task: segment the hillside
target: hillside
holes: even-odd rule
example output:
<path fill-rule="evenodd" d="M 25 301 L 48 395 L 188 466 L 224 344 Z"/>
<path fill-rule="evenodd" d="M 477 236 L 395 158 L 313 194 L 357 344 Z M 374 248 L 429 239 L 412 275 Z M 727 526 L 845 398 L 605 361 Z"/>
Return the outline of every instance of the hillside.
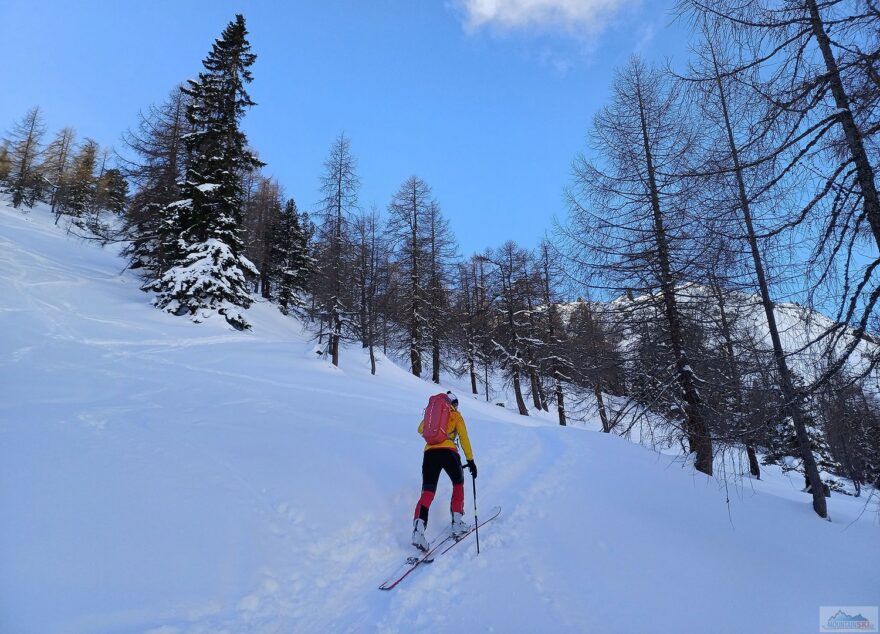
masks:
<path fill-rule="evenodd" d="M 40 206 L 27 215 L 0 205 L 0 562 L 0 631 L 20 633 L 185 632 L 537 631 L 572 632 L 816 632 L 819 606 L 880 604 L 880 532 L 876 503 L 837 495 L 829 500 L 831 523 L 815 518 L 799 479 L 767 467 L 763 481 L 737 480 L 728 487 L 677 461 L 621 439 L 579 427 L 560 428 L 547 419 L 521 417 L 500 407 L 466 399 L 464 386 L 444 385 L 458 390 L 480 470 L 477 483 L 480 508 L 502 505 L 504 514 L 481 534 L 482 554 L 464 543 L 387 594 L 375 588 L 407 554 L 412 511 L 420 485 L 421 440 L 415 429 L 427 396 L 438 389 L 384 359 L 375 378 L 360 347 L 345 348 L 339 370 L 317 356 L 309 333 L 269 304 L 257 303 L 249 312 L 253 332 L 235 332 L 220 319 L 197 325 L 153 309 L 115 250 L 68 237 Z M 447 520 L 448 482 L 441 481 L 428 532 L 436 535 Z M 473 508 L 469 485 L 465 509 Z"/>

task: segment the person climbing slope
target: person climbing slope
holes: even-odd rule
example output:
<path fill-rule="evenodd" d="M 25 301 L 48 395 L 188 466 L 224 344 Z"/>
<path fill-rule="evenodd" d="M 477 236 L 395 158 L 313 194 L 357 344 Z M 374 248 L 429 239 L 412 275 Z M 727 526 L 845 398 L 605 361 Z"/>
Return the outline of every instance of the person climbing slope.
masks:
<path fill-rule="evenodd" d="M 477 469 L 464 420 L 458 410 L 458 398 L 451 392 L 431 396 L 418 431 L 426 439 L 422 467 L 422 491 L 414 512 L 412 544 L 423 551 L 428 551 L 428 543 L 425 534 L 430 506 L 434 498 L 441 470 L 446 472 L 453 484 L 451 504 L 452 522 L 452 533 L 457 536 L 467 532 L 471 527 L 462 520 L 464 509 L 464 477 L 457 444 L 459 442 L 467 461 L 466 465 L 473 478 L 477 478 Z"/>

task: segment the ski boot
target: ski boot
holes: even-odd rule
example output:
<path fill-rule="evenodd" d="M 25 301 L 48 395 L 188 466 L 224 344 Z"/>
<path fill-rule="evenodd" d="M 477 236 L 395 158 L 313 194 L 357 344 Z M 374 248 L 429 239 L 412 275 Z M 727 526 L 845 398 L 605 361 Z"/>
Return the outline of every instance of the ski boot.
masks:
<path fill-rule="evenodd" d="M 471 530 L 471 525 L 462 520 L 462 513 L 452 513 L 452 533 L 454 537 L 459 538 Z"/>
<path fill-rule="evenodd" d="M 414 520 L 414 528 L 412 536 L 412 545 L 424 552 L 428 552 L 428 543 L 425 534 L 426 525 L 423 519 L 418 518 Z"/>

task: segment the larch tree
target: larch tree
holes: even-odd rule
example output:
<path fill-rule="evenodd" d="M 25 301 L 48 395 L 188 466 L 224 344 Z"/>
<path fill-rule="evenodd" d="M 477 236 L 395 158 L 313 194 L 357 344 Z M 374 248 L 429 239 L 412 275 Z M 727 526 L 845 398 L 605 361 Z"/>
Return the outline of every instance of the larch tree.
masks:
<path fill-rule="evenodd" d="M 280 185 L 273 179 L 258 176 L 255 183 L 255 190 L 245 205 L 244 224 L 246 239 L 246 255 L 255 265 L 259 273 L 254 280 L 254 290 L 267 300 L 272 296 L 272 240 L 275 228 L 282 211 L 282 195 Z"/>
<path fill-rule="evenodd" d="M 512 384 L 519 414 L 529 416 L 529 411 L 524 400 L 522 386 L 522 378 L 524 374 L 528 375 L 528 365 L 524 355 L 524 335 L 527 325 L 523 320 L 523 313 L 527 304 L 523 274 L 527 269 L 530 254 L 512 241 L 508 241 L 498 249 L 488 254 L 486 259 L 494 265 L 493 290 L 498 299 L 494 307 L 496 315 L 494 332 L 492 338 L 494 353 Z"/>
<path fill-rule="evenodd" d="M 320 238 L 321 247 L 318 251 L 317 282 L 313 291 L 319 299 L 322 326 L 326 318 L 329 326 L 328 350 L 334 365 L 339 366 L 340 343 L 344 335 L 344 326 L 350 306 L 348 301 L 351 252 L 350 239 L 352 217 L 357 209 L 360 185 L 356 161 L 351 151 L 350 141 L 344 134 L 340 134 L 331 146 L 329 155 L 324 164 L 324 173 L 321 177 L 320 186 L 321 199 L 319 212 L 321 217 Z"/>
<path fill-rule="evenodd" d="M 425 260 L 430 248 L 430 220 L 433 201 L 431 189 L 427 183 L 416 176 L 410 176 L 393 196 L 388 208 L 389 215 L 386 227 L 390 243 L 393 247 L 400 270 L 400 274 L 406 278 L 405 296 L 400 299 L 405 303 L 405 320 L 409 334 L 408 343 L 411 371 L 414 376 L 422 376 L 422 358 L 425 335 L 428 328 L 426 306 Z"/>
<path fill-rule="evenodd" d="M 739 82 L 748 82 L 753 102 L 765 110 L 753 135 L 772 141 L 774 148 L 761 159 L 762 164 L 772 161 L 780 178 L 798 170 L 801 191 L 808 192 L 782 220 L 778 230 L 795 227 L 808 233 L 812 251 L 804 277 L 810 280 L 809 303 L 823 290 L 818 303 L 835 303 L 835 327 L 819 336 L 828 350 L 839 350 L 834 364 L 804 389 L 814 391 L 846 365 L 867 330 L 880 300 L 880 195 L 877 184 L 877 154 L 880 137 L 880 90 L 876 65 L 880 55 L 880 40 L 877 36 L 880 14 L 873 2 L 794 0 L 781 3 L 764 0 L 704 2 L 700 0 L 681 1 L 680 9 L 700 24 L 707 21 L 720 28 L 713 30 L 735 44 L 739 58 L 727 71 L 738 70 Z M 868 374 L 880 363 L 880 354 L 861 373 Z M 814 499 L 817 515 L 825 502 Z M 870 240 L 869 254 L 858 253 Z"/>
<path fill-rule="evenodd" d="M 42 147 L 42 140 L 45 130 L 41 111 L 39 107 L 33 107 L 25 115 L 6 135 L 5 142 L 8 148 L 9 172 L 7 188 L 10 194 L 13 207 L 18 208 L 23 204 L 31 208 L 38 198 L 42 185 L 38 168 Z"/>
<path fill-rule="evenodd" d="M 427 223 L 426 232 L 427 283 L 426 294 L 427 330 L 431 341 L 432 381 L 439 385 L 441 366 L 441 346 L 449 329 L 449 306 L 448 279 L 453 262 L 457 254 L 457 247 L 447 219 L 443 217 L 436 201 L 431 201 L 426 216 Z"/>
<path fill-rule="evenodd" d="M 122 140 L 126 151 L 119 159 L 125 176 L 135 187 L 125 213 L 125 233 L 130 241 L 124 252 L 128 258 L 130 268 L 140 270 L 147 286 L 158 280 L 170 266 L 170 251 L 175 248 L 175 223 L 171 221 L 176 213 L 169 205 L 180 199 L 180 184 L 184 179 L 186 171 L 186 150 L 183 139 L 192 130 L 186 114 L 190 99 L 178 86 L 169 95 L 165 102 L 139 113 L 137 125 L 123 134 Z M 173 217 L 166 222 L 166 213 L 171 213 Z"/>
<path fill-rule="evenodd" d="M 363 347 L 368 350 L 371 367 L 371 374 L 376 375 L 377 365 L 375 352 L 377 299 L 383 279 L 387 249 L 383 239 L 381 223 L 378 210 L 374 207 L 367 211 L 363 211 L 355 218 L 354 229 L 357 257 L 355 272 L 358 296 L 359 330 Z"/>
<path fill-rule="evenodd" d="M 0 147 L 0 187 L 8 180 L 11 168 L 10 155 L 5 141 Z"/>
<path fill-rule="evenodd" d="M 768 329 L 782 400 L 781 418 L 791 420 L 797 437 L 797 450 L 813 493 L 813 508 L 820 517 L 826 517 L 827 509 L 820 475 L 810 442 L 803 394 L 796 387 L 782 342 L 767 270 L 766 253 L 771 252 L 758 235 L 768 231 L 756 214 L 764 213 L 772 218 L 785 194 L 784 187 L 792 178 L 786 174 L 802 175 L 802 170 L 795 170 L 798 151 L 779 147 L 778 138 L 762 124 L 766 111 L 753 105 L 757 97 L 750 87 L 760 83 L 759 69 L 738 58 L 725 43 L 729 35 L 727 26 L 703 20 L 703 40 L 697 51 L 688 79 L 692 92 L 692 104 L 705 121 L 706 143 L 700 159 L 702 207 L 712 210 L 714 231 L 722 244 L 738 243 L 749 254 L 748 279 L 754 280 Z M 748 453 L 752 472 L 758 471 L 753 448 Z M 723 296 L 716 292 L 716 298 L 723 302 Z M 722 322 L 722 336 L 727 336 Z"/>
<path fill-rule="evenodd" d="M 75 131 L 68 126 L 58 131 L 54 138 L 48 144 L 45 149 L 40 169 L 41 176 L 51 190 L 49 203 L 57 224 L 60 215 L 58 212 L 59 202 L 64 200 L 66 192 L 75 145 Z"/>
<path fill-rule="evenodd" d="M 543 313 L 544 330 L 541 334 L 544 342 L 544 353 L 541 363 L 542 369 L 552 378 L 559 422 L 561 426 L 567 425 L 563 383 L 570 380 L 573 370 L 569 356 L 565 352 L 566 347 L 564 322 L 559 310 L 557 295 L 558 282 L 562 274 L 560 265 L 551 253 L 553 248 L 547 239 L 540 243 L 538 263 Z M 601 400 L 601 385 L 599 389 L 597 398 Z M 601 410 L 604 422 L 604 402 Z"/>
<path fill-rule="evenodd" d="M 62 212 L 74 217 L 81 222 L 85 222 L 96 207 L 97 180 L 96 172 L 98 160 L 99 146 L 95 140 L 87 138 L 83 142 L 73 158 Z"/>
<path fill-rule="evenodd" d="M 463 352 L 465 365 L 470 379 L 471 391 L 475 397 L 479 394 L 478 379 L 479 364 L 482 359 L 480 340 L 488 334 L 488 326 L 487 313 L 479 284 L 478 273 L 480 262 L 477 256 L 473 256 L 466 261 L 457 263 L 457 289 L 455 311 L 458 316 L 457 322 L 459 330 L 458 337 L 460 348 Z"/>
<path fill-rule="evenodd" d="M 688 233 L 693 229 L 688 214 L 691 182 L 682 176 L 693 148 L 693 136 L 679 98 L 666 76 L 635 57 L 615 77 L 612 102 L 596 115 L 591 138 L 596 160 L 579 157 L 574 163 L 574 182 L 569 191 L 570 218 L 566 238 L 574 265 L 584 270 L 583 277 L 602 282 L 604 291 L 619 294 L 635 288 L 651 297 L 657 306 L 656 318 L 662 318 L 665 341 L 673 360 L 675 382 L 682 401 L 681 424 L 697 469 L 711 476 L 713 469 L 712 439 L 686 345 L 684 327 L 677 293 L 680 285 L 687 281 L 688 269 L 699 256 L 699 247 Z"/>

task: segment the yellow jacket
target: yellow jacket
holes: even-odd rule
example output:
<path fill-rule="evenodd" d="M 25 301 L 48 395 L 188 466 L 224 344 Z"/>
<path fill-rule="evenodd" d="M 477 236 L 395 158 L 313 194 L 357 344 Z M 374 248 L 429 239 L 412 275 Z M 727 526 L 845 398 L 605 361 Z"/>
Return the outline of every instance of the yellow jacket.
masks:
<path fill-rule="evenodd" d="M 473 460 L 472 450 L 464 420 L 459 412 L 453 408 L 450 414 L 448 425 L 447 440 L 437 444 L 425 444 L 425 451 L 442 448 L 446 448 L 458 451 L 456 440 L 459 441 L 467 460 Z M 424 420 L 418 426 L 419 435 L 423 430 Z"/>

